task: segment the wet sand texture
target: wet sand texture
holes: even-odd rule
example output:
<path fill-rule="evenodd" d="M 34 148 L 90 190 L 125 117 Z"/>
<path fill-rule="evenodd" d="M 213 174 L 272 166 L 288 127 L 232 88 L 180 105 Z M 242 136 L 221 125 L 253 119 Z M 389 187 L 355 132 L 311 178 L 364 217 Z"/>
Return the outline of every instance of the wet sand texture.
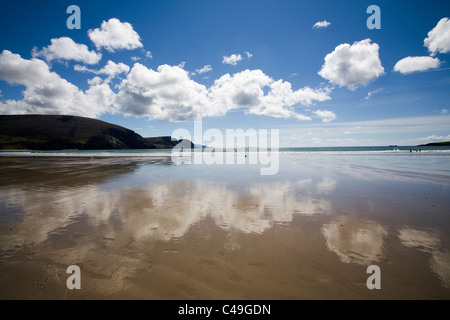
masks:
<path fill-rule="evenodd" d="M 261 177 L 259 168 L 251 165 L 173 165 L 168 158 L 28 158 L 0 157 L 0 299 L 450 299 L 450 223 L 449 214 L 450 161 L 447 155 L 306 155 L 282 155 L 279 174 Z M 69 290 L 66 285 L 68 265 L 78 265 L 81 271 L 81 290 Z M 381 269 L 381 290 L 368 290 L 366 268 L 375 264 Z"/>

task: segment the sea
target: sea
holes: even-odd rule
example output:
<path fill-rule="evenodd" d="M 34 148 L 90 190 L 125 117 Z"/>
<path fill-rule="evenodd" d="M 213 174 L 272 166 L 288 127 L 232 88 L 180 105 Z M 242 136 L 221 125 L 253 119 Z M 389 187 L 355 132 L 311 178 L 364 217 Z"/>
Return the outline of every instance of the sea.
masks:
<path fill-rule="evenodd" d="M 312 153 L 335 154 L 333 153 L 354 154 L 363 154 L 368 153 L 370 154 L 385 153 L 389 154 L 394 153 L 450 153 L 450 146 L 345 146 L 343 147 L 284 147 L 274 150 L 269 149 L 264 151 L 274 151 L 283 154 Z M 117 156 L 128 156 L 149 157 L 168 156 L 173 155 L 174 149 L 129 149 L 107 150 L 87 150 L 68 149 L 64 150 L 47 150 L 43 151 L 27 150 L 6 150 L 0 151 L 0 156 L 90 156 L 88 157 L 96 156 L 100 157 Z M 220 151 L 212 148 L 210 149 L 194 148 L 180 151 L 185 155 L 189 152 L 196 152 L 194 153 L 204 152 L 247 153 L 257 152 L 256 148 L 250 150 L 242 148 L 231 149 Z"/>

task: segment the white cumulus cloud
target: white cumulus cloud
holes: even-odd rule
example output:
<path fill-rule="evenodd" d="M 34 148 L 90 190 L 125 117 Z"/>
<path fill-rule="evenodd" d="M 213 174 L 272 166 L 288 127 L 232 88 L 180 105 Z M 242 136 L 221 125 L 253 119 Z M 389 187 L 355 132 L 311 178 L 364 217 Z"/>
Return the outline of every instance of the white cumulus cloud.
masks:
<path fill-rule="evenodd" d="M 361 85 L 366 85 L 371 81 L 379 77 L 385 73 L 379 57 L 379 45 L 371 42 L 370 38 L 364 40 L 355 42 L 351 45 L 346 43 L 336 47 L 334 51 L 326 55 L 324 64 L 319 72 L 320 75 L 334 84 L 347 87 L 352 91 Z"/>
<path fill-rule="evenodd" d="M 30 60 L 22 59 L 19 54 L 15 54 L 8 50 L 4 50 L 0 55 L 0 78 L 11 84 L 20 84 L 26 86 L 32 86 L 42 81 L 43 77 L 48 77 L 50 73 L 48 65 L 42 60 L 35 58 Z"/>
<path fill-rule="evenodd" d="M 329 26 L 330 24 L 331 26 L 331 23 L 325 20 L 321 21 L 316 22 L 313 26 L 313 29 L 325 28 Z"/>
<path fill-rule="evenodd" d="M 115 112 L 112 108 L 113 93 L 107 84 L 95 84 L 84 92 L 75 85 L 60 77 L 57 73 L 50 71 L 48 65 L 42 60 L 35 58 L 30 60 L 24 59 L 19 55 L 5 49 L 0 55 L 0 78 L 12 84 L 17 84 L 25 86 L 22 100 L 8 100 L 5 102 L 0 102 L 0 114 L 24 114 L 28 113 L 43 114 L 67 114 L 80 115 L 90 117 L 96 117 L 107 112 L 113 113 Z"/>
<path fill-rule="evenodd" d="M 45 61 L 37 58 L 26 59 L 5 49 L 0 55 L 0 78 L 13 85 L 24 85 L 23 98 L 19 100 L 8 100 L 0 102 L 0 114 L 22 114 L 29 113 L 52 114 L 70 114 L 95 118 L 106 113 L 120 113 L 126 115 L 140 116 L 167 121 L 183 121 L 222 116 L 232 110 L 240 110 L 249 114 L 282 118 L 293 118 L 301 120 L 311 120 L 312 112 L 306 108 L 304 112 L 311 112 L 311 117 L 298 112 L 298 106 L 308 106 L 330 99 L 330 87 L 312 88 L 308 86 L 295 90 L 290 83 L 281 79 L 275 80 L 260 70 L 245 70 L 231 75 L 226 74 L 215 80 L 211 86 L 207 87 L 191 79 L 190 73 L 182 68 L 183 63 L 179 66 L 160 65 L 155 71 L 139 63 L 135 63 L 132 68 L 121 62 L 117 63 L 110 60 L 101 68 L 97 69 L 81 65 L 74 65 L 75 71 L 92 73 L 96 76 L 87 81 L 89 87 L 84 91 L 51 70 Z M 109 84 L 111 79 L 121 74 L 126 76 L 115 85 L 115 93 Z M 212 68 L 209 64 L 195 71 L 199 73 L 209 72 Z M 331 113 L 315 114 L 325 120 L 333 118 Z"/>
<path fill-rule="evenodd" d="M 206 65 L 200 69 L 196 69 L 195 71 L 199 74 L 201 74 L 212 71 L 212 69 L 211 65 Z"/>
<path fill-rule="evenodd" d="M 126 79 L 123 80 L 119 86 L 119 93 L 117 94 L 116 105 L 123 113 L 131 115 L 146 116 L 152 119 L 166 120 L 171 121 L 182 121 L 195 119 L 202 115 L 207 116 L 215 116 L 221 114 L 208 106 L 207 93 L 206 87 L 197 83 L 189 78 L 188 72 L 178 66 L 160 65 L 156 71 L 149 69 L 140 63 L 136 63 L 131 70 Z"/>
<path fill-rule="evenodd" d="M 394 71 L 401 72 L 399 73 L 406 74 L 416 72 L 426 71 L 426 70 L 438 68 L 440 66 L 440 62 L 438 58 L 434 58 L 427 56 L 419 56 L 413 57 L 409 56 L 400 60 L 396 63 L 394 67 Z"/>
<path fill-rule="evenodd" d="M 247 107 L 250 108 L 261 105 L 261 100 L 264 95 L 263 87 L 268 86 L 272 81 L 270 77 L 266 75 L 260 70 L 246 70 L 232 75 L 226 74 L 215 80 L 214 84 L 210 89 L 209 95 L 211 99 L 216 105 L 217 108 L 236 109 Z"/>
<path fill-rule="evenodd" d="M 240 61 L 242 60 L 242 56 L 239 54 L 232 54 L 229 56 L 223 56 L 223 60 L 222 63 L 225 64 L 235 65 Z"/>
<path fill-rule="evenodd" d="M 101 84 L 103 81 L 103 79 L 97 76 L 93 77 L 95 78 L 89 79 L 87 81 L 90 86 L 93 86 L 98 84 Z"/>
<path fill-rule="evenodd" d="M 260 70 L 245 70 L 231 76 L 228 74 L 224 75 L 215 81 L 213 86 L 209 90 L 209 96 L 214 106 L 219 109 L 246 109 L 248 113 L 253 114 L 270 116 L 280 118 L 294 117 L 301 120 L 309 120 L 312 118 L 296 113 L 292 107 L 297 104 L 309 105 L 316 101 L 324 101 L 330 99 L 329 95 L 329 89 L 312 89 L 308 87 L 293 91 L 290 83 L 282 80 L 275 81 Z M 267 93 L 263 92 L 266 88 Z"/>
<path fill-rule="evenodd" d="M 322 119 L 322 122 L 326 123 L 331 122 L 331 121 L 336 119 L 337 118 L 335 113 L 331 111 L 325 110 L 317 110 L 313 112 L 313 113 L 321 119 Z"/>
<path fill-rule="evenodd" d="M 82 62 L 86 64 L 95 64 L 99 62 L 102 56 L 100 53 L 98 53 L 93 50 L 89 51 L 87 45 L 75 43 L 71 38 L 67 37 L 60 37 L 62 38 L 51 39 L 51 44 L 39 51 L 34 48 L 32 53 L 33 57 L 41 57 L 48 61 L 57 60 L 72 60 Z"/>
<path fill-rule="evenodd" d="M 110 60 L 109 60 L 105 66 L 97 72 L 101 73 L 99 74 L 104 74 L 110 76 L 114 76 L 118 74 L 124 73 L 128 73 L 130 69 L 131 68 L 127 65 L 123 63 L 118 63 L 118 64 Z"/>
<path fill-rule="evenodd" d="M 129 72 L 130 68 L 129 66 L 123 63 L 116 63 L 110 60 L 109 60 L 105 66 L 102 69 L 98 70 L 90 69 L 85 66 L 77 65 L 74 66 L 74 70 L 81 72 L 88 72 L 93 73 L 99 75 L 106 75 L 108 76 L 106 80 L 107 82 L 118 75 L 123 73 L 127 74 Z"/>
<path fill-rule="evenodd" d="M 217 79 L 209 88 L 196 82 L 189 78 L 189 73 L 178 66 L 161 65 L 156 71 L 136 63 L 124 81 L 118 86 L 119 90 L 116 99 L 116 108 L 120 108 L 121 112 L 131 115 L 144 116 L 154 119 L 173 121 L 180 121 L 221 116 L 232 110 L 242 110 L 251 114 L 262 115 L 280 118 L 287 118 L 291 117 L 303 120 L 311 120 L 310 117 L 297 113 L 294 108 L 295 104 L 310 105 L 317 101 L 329 100 L 330 88 L 314 89 L 306 87 L 293 91 L 290 83 L 282 80 L 275 81 L 260 70 L 245 70 L 234 75 L 226 74 Z"/>
<path fill-rule="evenodd" d="M 88 30 L 88 36 L 98 49 L 104 47 L 107 51 L 113 52 L 118 49 L 122 49 L 131 50 L 143 47 L 139 34 L 135 31 L 130 23 L 126 22 L 122 22 L 116 18 L 112 18 L 107 21 L 103 21 L 100 28 L 92 29 Z"/>
<path fill-rule="evenodd" d="M 446 53 L 450 52 L 450 22 L 449 18 L 442 18 L 432 30 L 428 33 L 428 37 L 424 39 L 424 46 L 427 47 L 432 56 L 436 55 L 436 53 Z"/>

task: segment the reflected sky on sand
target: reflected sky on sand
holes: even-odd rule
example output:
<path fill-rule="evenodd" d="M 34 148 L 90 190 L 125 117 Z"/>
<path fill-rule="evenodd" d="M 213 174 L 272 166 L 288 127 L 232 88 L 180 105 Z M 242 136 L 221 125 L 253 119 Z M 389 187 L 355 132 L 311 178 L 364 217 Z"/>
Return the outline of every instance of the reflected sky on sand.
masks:
<path fill-rule="evenodd" d="M 155 183 L 149 182 L 147 187 L 127 185 L 120 189 L 91 184 L 75 187 L 71 189 L 59 188 L 49 191 L 44 190 L 22 189 L 4 190 L 0 197 L 12 215 L 16 212 L 18 223 L 14 223 L 15 233 L 2 234 L 0 249 L 6 250 L 28 244 L 44 242 L 50 234 L 64 232 L 71 223 L 82 218 L 91 226 L 96 227 L 112 224 L 119 227 L 110 229 L 109 236 L 116 237 L 112 233 L 126 233 L 136 239 L 147 238 L 155 240 L 168 241 L 173 238 L 180 238 L 196 223 L 208 217 L 218 226 L 225 230 L 231 230 L 247 233 L 262 233 L 275 224 L 289 224 L 295 215 L 313 215 L 317 213 L 329 213 L 330 203 L 322 197 L 336 184 L 328 179 L 315 183 L 311 180 L 286 181 L 250 183 L 241 190 L 237 191 L 223 182 L 196 178 L 180 180 L 176 179 L 159 181 Z M 310 195 L 310 189 L 318 190 L 317 196 Z"/>
<path fill-rule="evenodd" d="M 104 159 L 90 158 L 54 159 L 0 158 L 0 271 L 8 272 L 10 278 L 0 277 L 1 297 L 33 297 L 34 274 L 49 279 L 47 289 L 34 292 L 38 296 L 56 298 L 72 297 L 197 298 L 353 298 L 450 297 L 450 274 L 448 200 L 449 181 L 444 180 L 447 170 L 432 169 L 433 175 L 419 174 L 415 185 L 412 170 L 415 165 L 417 173 L 430 159 L 406 164 L 408 173 L 392 174 L 402 166 L 395 161 L 400 158 L 388 158 L 391 172 L 377 175 L 376 171 L 386 167 L 377 156 L 363 171 L 361 162 L 371 162 L 366 158 L 357 162 L 354 157 L 342 158 L 298 155 L 281 157 L 280 172 L 275 176 L 260 176 L 258 167 L 247 165 L 175 165 L 168 158 L 150 159 L 138 158 Z M 394 290 L 378 293 L 368 292 L 365 287 L 366 267 L 372 264 L 380 265 L 385 279 L 389 279 Z M 65 280 L 64 266 L 78 264 L 87 275 L 85 290 L 77 295 L 59 284 Z M 409 271 L 408 275 L 418 274 L 420 285 L 396 283 L 404 265 L 412 265 L 411 261 L 418 261 L 417 268 Z M 30 275 L 20 280 L 25 289 L 7 289 L 25 272 Z M 146 291 L 145 286 L 160 279 L 165 279 L 157 289 Z M 181 282 L 184 286 L 180 294 L 176 289 Z"/>
<path fill-rule="evenodd" d="M 445 287 L 450 288 L 450 253 L 447 248 L 442 246 L 441 241 L 437 232 L 433 230 L 419 230 L 408 227 L 403 227 L 399 232 L 398 236 L 403 245 L 409 248 L 413 248 L 430 254 L 430 267 L 433 272 L 436 273 Z"/>
<path fill-rule="evenodd" d="M 322 229 L 323 234 L 326 239 L 326 244 L 328 249 L 336 253 L 342 262 L 347 263 L 353 262 L 365 266 L 371 265 L 373 263 L 379 262 L 382 256 L 383 243 L 383 239 L 387 234 L 387 230 L 381 225 L 375 222 L 352 216 L 341 216 L 331 222 L 324 225 Z"/>

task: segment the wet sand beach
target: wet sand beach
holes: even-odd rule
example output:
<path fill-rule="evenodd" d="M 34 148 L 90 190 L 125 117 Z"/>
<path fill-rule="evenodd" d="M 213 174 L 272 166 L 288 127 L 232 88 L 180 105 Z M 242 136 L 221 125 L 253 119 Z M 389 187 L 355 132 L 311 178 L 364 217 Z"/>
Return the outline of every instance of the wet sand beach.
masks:
<path fill-rule="evenodd" d="M 279 173 L 262 177 L 258 165 L 244 164 L 217 165 L 172 163 L 171 157 L 0 157 L 0 299 L 352 299 L 450 299 L 450 154 L 330 154 L 299 153 L 280 155 Z M 68 290 L 66 268 L 75 264 L 81 269 L 81 289 Z M 381 273 L 381 289 L 367 289 L 369 265 L 378 265 Z"/>

